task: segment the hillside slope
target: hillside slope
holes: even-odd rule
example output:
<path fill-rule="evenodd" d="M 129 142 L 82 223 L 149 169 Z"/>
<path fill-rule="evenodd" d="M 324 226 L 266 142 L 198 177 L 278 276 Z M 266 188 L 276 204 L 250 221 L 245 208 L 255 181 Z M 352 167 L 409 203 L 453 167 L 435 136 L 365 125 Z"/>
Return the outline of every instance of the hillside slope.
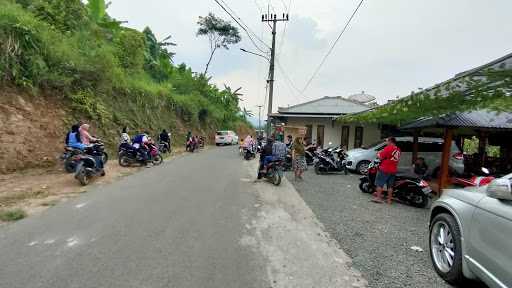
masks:
<path fill-rule="evenodd" d="M 61 149 L 67 127 L 79 121 L 92 123 L 93 133 L 106 140 L 110 148 L 114 148 L 121 127 L 128 126 L 133 131 L 147 130 L 155 134 L 162 129 L 170 129 L 174 135 L 183 135 L 188 129 L 210 137 L 216 129 L 250 130 L 250 125 L 241 115 L 239 106 L 240 94 L 226 85 L 222 90 L 210 83 L 206 75 L 195 73 L 184 64 L 176 65 L 172 62 L 173 53 L 168 50 L 169 44 L 158 40 L 148 27 L 141 32 L 125 27 L 106 13 L 104 0 L 90 0 L 86 6 L 79 0 L 0 0 L 0 122 L 0 173 L 12 172 L 24 168 L 49 165 L 54 162 Z M 178 138 L 177 143 L 181 144 L 183 138 Z"/>

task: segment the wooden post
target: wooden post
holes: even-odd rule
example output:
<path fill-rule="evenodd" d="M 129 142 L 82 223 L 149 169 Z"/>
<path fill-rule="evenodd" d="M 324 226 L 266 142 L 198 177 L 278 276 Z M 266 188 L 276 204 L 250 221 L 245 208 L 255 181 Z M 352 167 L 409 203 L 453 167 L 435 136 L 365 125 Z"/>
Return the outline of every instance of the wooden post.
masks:
<path fill-rule="evenodd" d="M 419 135 L 419 131 L 417 130 L 416 129 L 413 133 L 413 150 L 412 159 L 412 163 L 413 165 L 418 158 L 419 146 L 419 140 L 418 142 Z"/>
<path fill-rule="evenodd" d="M 441 194 L 443 189 L 447 187 L 449 183 L 449 163 L 451 151 L 451 146 L 453 138 L 453 129 L 449 128 L 445 128 L 444 134 L 444 138 L 442 156 L 439 179 L 438 178 L 439 193 L 439 197 Z"/>

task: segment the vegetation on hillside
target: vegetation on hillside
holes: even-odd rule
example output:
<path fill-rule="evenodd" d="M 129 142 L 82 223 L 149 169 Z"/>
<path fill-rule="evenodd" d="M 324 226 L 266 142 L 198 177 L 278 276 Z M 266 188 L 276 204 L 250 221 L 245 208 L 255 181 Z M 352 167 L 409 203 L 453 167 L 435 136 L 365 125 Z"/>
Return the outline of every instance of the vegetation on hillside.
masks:
<path fill-rule="evenodd" d="M 210 83 L 207 75 L 195 73 L 184 64 L 176 65 L 173 61 L 172 43 L 169 38 L 158 40 L 149 27 L 142 32 L 122 26 L 122 22 L 112 19 L 106 12 L 107 6 L 104 0 L 89 0 L 86 5 L 79 0 L 0 0 L 0 84 L 14 86 L 33 91 L 37 95 L 40 90 L 58 95 L 74 112 L 70 120 L 87 119 L 105 131 L 125 125 L 152 130 L 173 127 L 177 117 L 186 122 L 188 126 L 210 130 L 217 128 L 234 129 L 241 123 L 246 123 L 239 108 L 240 94 L 226 86 L 221 89 Z"/>

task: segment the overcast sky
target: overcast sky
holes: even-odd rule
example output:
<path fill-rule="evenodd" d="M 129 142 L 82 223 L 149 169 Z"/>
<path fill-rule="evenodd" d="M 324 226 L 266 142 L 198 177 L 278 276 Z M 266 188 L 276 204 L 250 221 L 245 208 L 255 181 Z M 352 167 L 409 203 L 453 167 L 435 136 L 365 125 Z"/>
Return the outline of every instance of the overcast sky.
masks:
<path fill-rule="evenodd" d="M 278 15 L 289 10 L 290 20 L 286 25 L 282 22 L 278 23 L 277 44 L 278 64 L 276 68 L 274 107 L 292 105 L 326 96 L 347 96 L 364 91 L 376 97 L 381 104 L 397 96 L 404 96 L 420 87 L 425 88 L 449 78 L 455 74 L 493 60 L 512 52 L 512 27 L 510 20 L 511 0 L 366 0 L 344 35 L 314 81 L 302 96 L 292 85 L 302 89 L 360 0 L 224 0 L 261 39 L 270 45 L 271 33 L 269 27 L 261 22 L 260 10 L 266 11 L 269 3 Z M 209 55 L 208 39 L 195 37 L 198 17 L 212 12 L 228 21 L 229 17 L 213 0 L 172 1 L 166 0 L 113 0 L 108 13 L 118 20 L 129 21 L 126 25 L 140 30 L 148 25 L 160 39 L 170 34 L 177 44 L 175 62 L 180 63 L 184 62 L 195 71 L 203 71 Z M 213 82 L 221 85 L 225 83 L 234 88 L 243 87 L 244 101 L 241 105 L 257 113 L 256 105 L 265 103 L 265 81 L 269 66 L 264 59 L 240 52 L 239 48 L 257 51 L 246 35 L 242 33 L 243 41 L 229 50 L 221 50 L 216 53 L 209 70 Z M 290 78 L 289 82 L 281 70 Z"/>

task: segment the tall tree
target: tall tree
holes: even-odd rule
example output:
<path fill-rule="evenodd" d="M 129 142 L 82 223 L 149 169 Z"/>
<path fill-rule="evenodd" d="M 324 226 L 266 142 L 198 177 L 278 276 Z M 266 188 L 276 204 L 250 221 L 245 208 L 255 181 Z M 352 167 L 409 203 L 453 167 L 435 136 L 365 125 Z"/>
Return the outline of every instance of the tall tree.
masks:
<path fill-rule="evenodd" d="M 229 49 L 229 45 L 238 43 L 242 40 L 238 29 L 229 22 L 222 19 L 216 16 L 212 13 L 210 13 L 204 17 L 200 16 L 198 22 L 199 28 L 196 35 L 199 36 L 208 36 L 210 44 L 210 56 L 205 68 L 204 74 L 206 74 L 213 57 L 214 53 L 220 48 Z"/>

